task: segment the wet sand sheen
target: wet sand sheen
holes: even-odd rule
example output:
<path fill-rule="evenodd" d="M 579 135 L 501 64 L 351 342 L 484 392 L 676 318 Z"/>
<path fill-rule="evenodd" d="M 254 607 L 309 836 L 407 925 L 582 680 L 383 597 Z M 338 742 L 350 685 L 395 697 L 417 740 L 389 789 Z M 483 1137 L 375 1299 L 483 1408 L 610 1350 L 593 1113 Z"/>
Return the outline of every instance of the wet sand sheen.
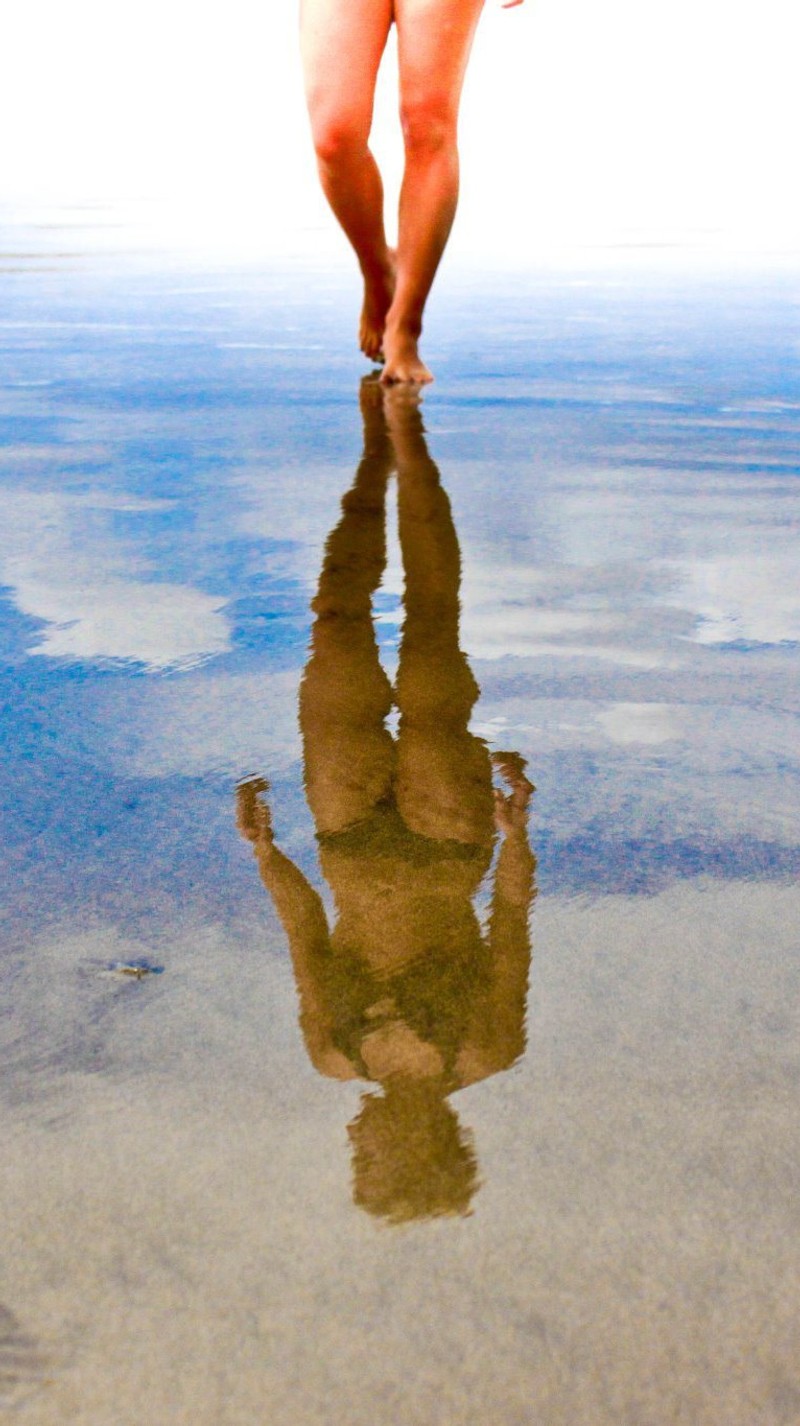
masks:
<path fill-rule="evenodd" d="M 202 1421 L 369 1419 L 390 1410 L 421 1421 L 554 1419 L 743 1421 L 759 1400 L 780 1420 L 780 1401 L 792 1401 L 797 1290 L 796 1264 L 785 1253 L 792 1236 L 791 1167 L 774 1147 L 791 1143 L 795 1124 L 796 1032 L 775 1026 L 771 977 L 788 954 L 799 908 L 796 891 L 689 884 L 651 902 L 646 959 L 625 898 L 611 899 L 600 913 L 557 900 L 537 910 L 536 988 L 528 1032 L 536 1053 L 509 1078 L 486 1081 L 459 1095 L 459 1114 L 474 1132 L 484 1180 L 470 1217 L 381 1230 L 351 1205 L 346 1121 L 357 1107 L 361 1087 L 327 1083 L 310 1070 L 298 1031 L 272 1044 L 264 1022 L 296 1019 L 294 980 L 284 959 L 265 952 L 263 927 L 240 947 L 258 970 L 236 1018 L 236 1036 L 222 1007 L 229 946 L 206 944 L 219 978 L 194 995 L 187 987 L 170 1025 L 171 1053 L 163 1054 L 161 1027 L 151 1022 L 110 1075 L 65 1083 L 44 1124 L 33 1114 L 18 1118 L 9 1141 L 3 1200 L 27 1253 L 9 1262 L 5 1289 L 58 1347 L 66 1329 L 75 1346 L 72 1366 L 17 1414 L 34 1422 L 140 1421 L 144 1401 L 153 1420 Z M 771 943 L 745 973 L 730 944 L 771 928 Z M 764 1068 L 777 1035 L 784 1049 L 769 1073 Z M 198 1044 L 194 1029 L 201 1018 L 213 1050 Z M 759 1029 L 742 1051 L 742 1025 Z M 197 950 L 193 937 L 183 952 L 189 966 Z"/>

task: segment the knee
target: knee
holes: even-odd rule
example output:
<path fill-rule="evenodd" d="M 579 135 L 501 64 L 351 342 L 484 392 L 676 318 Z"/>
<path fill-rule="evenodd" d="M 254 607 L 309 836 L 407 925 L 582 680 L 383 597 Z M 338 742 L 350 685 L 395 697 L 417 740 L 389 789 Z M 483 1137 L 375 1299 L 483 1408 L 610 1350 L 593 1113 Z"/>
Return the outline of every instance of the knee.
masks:
<path fill-rule="evenodd" d="M 366 148 L 369 134 L 369 120 L 354 112 L 310 99 L 309 112 L 314 147 L 318 160 L 325 165 L 335 165 Z"/>
<path fill-rule="evenodd" d="M 433 95 L 418 99 L 407 100 L 402 103 L 400 118 L 406 151 L 421 154 L 435 154 L 455 148 L 457 134 L 456 115 L 448 101 Z"/>

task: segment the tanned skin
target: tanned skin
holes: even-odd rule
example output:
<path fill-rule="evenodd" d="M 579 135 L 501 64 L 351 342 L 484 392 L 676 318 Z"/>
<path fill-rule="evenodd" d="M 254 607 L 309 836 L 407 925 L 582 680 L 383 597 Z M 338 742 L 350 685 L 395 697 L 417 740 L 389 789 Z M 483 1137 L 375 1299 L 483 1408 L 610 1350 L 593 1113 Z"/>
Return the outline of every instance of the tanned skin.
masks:
<path fill-rule="evenodd" d="M 433 379 L 418 350 L 425 305 L 453 223 L 458 195 L 457 121 L 461 93 L 471 47 L 484 0 L 301 0 L 301 47 L 308 107 L 322 188 L 356 254 L 365 284 L 359 334 L 360 348 L 371 361 L 383 361 L 382 383 L 425 383 Z M 405 148 L 405 168 L 400 197 L 398 249 L 389 248 L 384 225 L 383 186 L 379 170 L 368 145 L 378 70 L 392 24 L 397 26 L 401 123 Z M 501 8 L 513 8 L 523 0 L 512 0 Z"/>

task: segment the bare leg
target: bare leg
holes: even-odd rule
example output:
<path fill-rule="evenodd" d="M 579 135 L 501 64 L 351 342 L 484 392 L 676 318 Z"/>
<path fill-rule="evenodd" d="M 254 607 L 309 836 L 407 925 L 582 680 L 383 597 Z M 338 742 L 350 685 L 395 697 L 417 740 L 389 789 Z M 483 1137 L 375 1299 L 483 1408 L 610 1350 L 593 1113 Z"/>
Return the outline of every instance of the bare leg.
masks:
<path fill-rule="evenodd" d="M 373 361 L 381 356 L 385 318 L 394 292 L 394 254 L 387 246 L 383 215 L 383 188 L 378 168 L 368 146 L 377 73 L 393 18 L 393 0 L 301 0 L 301 47 L 308 105 L 321 182 L 328 201 L 356 253 L 364 280 L 365 291 L 359 336 L 361 350 Z"/>
<path fill-rule="evenodd" d="M 395 0 L 394 8 L 398 34 L 402 125 L 405 139 L 406 165 L 400 200 L 397 288 L 385 322 L 383 382 L 427 382 L 433 378 L 417 353 L 424 307 L 452 226 L 458 194 L 457 117 L 465 72 L 483 0 Z"/>

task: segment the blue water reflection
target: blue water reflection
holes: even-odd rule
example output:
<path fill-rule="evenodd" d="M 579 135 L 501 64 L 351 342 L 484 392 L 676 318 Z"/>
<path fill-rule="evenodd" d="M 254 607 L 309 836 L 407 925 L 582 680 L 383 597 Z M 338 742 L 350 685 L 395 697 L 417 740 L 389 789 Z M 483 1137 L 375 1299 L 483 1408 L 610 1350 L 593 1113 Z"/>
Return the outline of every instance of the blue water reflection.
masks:
<path fill-rule="evenodd" d="M 491 742 L 514 740 L 536 770 L 541 890 L 648 892 L 683 876 L 786 878 L 799 869 L 795 657 L 800 631 L 797 531 L 800 404 L 790 279 L 546 275 L 482 293 L 454 282 L 431 316 L 440 380 L 424 401 L 430 444 L 451 492 L 464 561 L 462 638 L 482 688 L 476 727 Z M 11 924 L 93 906 L 145 919 L 164 897 L 239 906 L 254 894 L 231 836 L 230 784 L 253 769 L 268 769 L 298 813 L 292 833 L 312 866 L 313 832 L 301 810 L 294 696 L 310 630 L 308 605 L 331 517 L 357 459 L 356 367 L 349 354 L 348 313 L 333 279 L 311 273 L 178 275 L 117 264 L 109 271 L 4 272 L 1 496 L 4 812 Z M 389 578 L 377 627 L 386 658 L 392 660 L 398 595 Z"/>

